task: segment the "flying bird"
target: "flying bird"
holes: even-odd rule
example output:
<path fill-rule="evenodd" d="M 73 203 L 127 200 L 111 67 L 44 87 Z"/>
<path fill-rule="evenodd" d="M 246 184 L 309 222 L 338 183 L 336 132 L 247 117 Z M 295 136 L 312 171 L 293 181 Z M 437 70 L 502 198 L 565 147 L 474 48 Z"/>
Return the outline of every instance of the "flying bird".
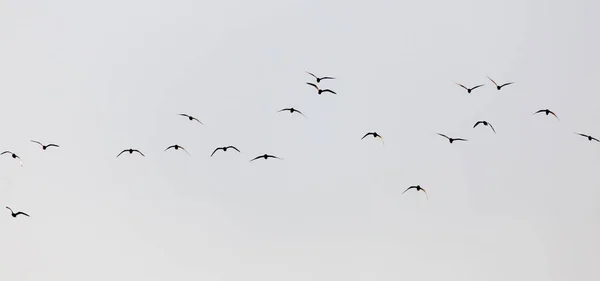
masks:
<path fill-rule="evenodd" d="M 264 155 L 258 156 L 249 161 L 250 162 L 251 162 L 258 159 L 263 158 L 266 160 L 269 158 L 273 158 L 283 160 L 283 159 L 276 156 L 265 154 Z"/>
<path fill-rule="evenodd" d="M 371 135 L 375 138 L 380 138 L 383 142 L 383 139 L 381 135 L 380 135 L 376 132 L 369 132 L 365 134 L 361 139 L 361 140 L 370 135 Z"/>
<path fill-rule="evenodd" d="M 320 88 L 316 85 L 312 83 L 308 82 L 305 83 L 312 86 L 316 89 L 317 89 L 319 95 L 320 95 L 325 92 L 329 92 L 333 94 L 337 94 L 337 93 L 329 89 L 322 89 Z"/>
<path fill-rule="evenodd" d="M 485 126 L 489 126 L 494 132 L 495 134 L 496 132 L 494 128 L 493 128 L 492 124 L 486 121 L 478 121 L 478 123 L 477 121 L 473 127 L 474 128 L 479 124 L 483 124 Z"/>
<path fill-rule="evenodd" d="M 322 77 L 319 77 L 315 75 L 314 74 L 307 71 L 305 72 L 307 73 L 315 78 L 317 83 L 320 83 L 321 80 L 331 79 L 335 79 L 334 77 L 330 77 L 326 76 Z"/>
<path fill-rule="evenodd" d="M 545 113 L 547 115 L 551 114 L 555 116 L 558 120 L 560 120 L 555 113 L 548 109 L 542 109 L 540 110 L 539 110 L 532 115 L 534 115 L 540 113 Z"/>
<path fill-rule="evenodd" d="M 468 88 L 461 84 L 457 83 L 456 84 L 460 86 L 466 90 L 467 90 L 468 93 L 470 93 L 474 90 L 480 87 L 484 86 L 484 84 L 481 84 L 476 86 L 472 88 Z"/>
<path fill-rule="evenodd" d="M 426 190 L 421 187 L 419 186 L 421 185 L 417 185 L 415 186 L 411 186 L 406 189 L 402 194 L 403 194 L 409 190 L 412 189 L 416 189 L 418 191 L 423 191 L 425 193 L 427 200 L 428 198 L 428 196 Z"/>
<path fill-rule="evenodd" d="M 290 111 L 288 112 L 292 113 L 296 112 L 304 116 L 305 117 L 306 117 L 302 112 L 292 107 L 293 108 L 285 108 L 278 111 L 279 112 L 286 111 Z"/>
<path fill-rule="evenodd" d="M 592 137 L 592 136 L 580 133 L 574 133 L 581 136 L 582 136 L 586 138 L 590 141 L 594 140 L 600 142 L 600 140 L 599 140 L 596 138 Z"/>
<path fill-rule="evenodd" d="M 437 134 L 448 139 L 451 144 L 455 141 L 468 141 L 467 139 L 457 138 L 451 138 L 443 134 L 439 133 Z"/>
<path fill-rule="evenodd" d="M 129 152 L 129 154 L 133 154 L 131 153 L 136 152 L 145 157 L 145 155 L 140 151 L 139 150 L 130 148 L 131 149 L 126 149 L 120 152 L 116 157 L 118 157 L 122 154 L 126 152 Z"/>
<path fill-rule="evenodd" d="M 191 116 L 190 115 L 181 113 L 182 114 L 178 114 L 178 115 L 186 117 L 191 121 L 195 121 L 194 120 L 200 123 L 200 124 L 204 124 L 202 122 L 195 117 Z"/>
<path fill-rule="evenodd" d="M 211 155 L 211 158 L 215 153 L 215 152 L 219 150 L 223 150 L 225 152 L 230 148 L 235 150 L 239 152 L 240 152 L 236 147 L 232 146 L 228 146 L 224 147 L 219 147 L 214 150 Z"/>
<path fill-rule="evenodd" d="M 6 206 L 6 208 L 10 210 L 11 212 L 12 217 L 16 218 L 19 215 L 25 215 L 25 216 L 29 217 L 29 215 L 23 212 L 19 212 L 15 213 L 13 211 L 10 207 Z"/>
<path fill-rule="evenodd" d="M 493 79 L 488 76 L 488 79 L 493 82 L 497 89 L 497 90 L 501 90 L 502 87 L 513 84 L 515 82 L 510 82 L 502 84 L 503 85 L 498 85 Z"/>
<path fill-rule="evenodd" d="M 184 151 L 189 155 L 190 155 L 188 151 L 183 147 L 179 145 L 175 144 L 176 145 L 172 145 L 166 148 L 165 151 L 166 151 L 171 148 L 175 149 L 176 150 L 182 149 Z"/>
<path fill-rule="evenodd" d="M 55 144 L 49 144 L 45 145 L 38 141 L 32 140 L 31 141 L 31 142 L 39 144 L 42 148 L 44 150 L 45 150 L 49 147 L 57 147 L 58 149 L 59 145 Z"/>
<path fill-rule="evenodd" d="M 20 157 L 17 155 L 9 151 L 5 151 L 1 153 L 0 154 L 0 155 L 9 154 L 11 154 L 11 157 L 14 159 L 19 159 L 20 163 L 21 167 L 22 166 L 22 162 Z"/>

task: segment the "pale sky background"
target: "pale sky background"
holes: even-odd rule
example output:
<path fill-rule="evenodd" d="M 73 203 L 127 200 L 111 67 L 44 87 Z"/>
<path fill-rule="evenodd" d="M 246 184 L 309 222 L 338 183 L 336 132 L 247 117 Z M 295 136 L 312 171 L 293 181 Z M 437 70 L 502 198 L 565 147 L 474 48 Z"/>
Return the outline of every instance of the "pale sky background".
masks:
<path fill-rule="evenodd" d="M 600 280 L 600 144 L 572 134 L 579 131 L 600 137 L 600 101 L 597 83 L 600 79 L 599 1 L 440 1 L 257 1 L 133 0 L 80 1 L 0 0 L 0 121 L 3 131 L 0 150 L 12 150 L 23 158 L 23 165 L 3 154 L 0 163 L 0 280 L 38 281 L 173 280 L 271 281 L 392 280 Z M 304 71 L 339 78 L 321 83 L 339 93 L 319 95 L 304 82 L 313 80 Z M 29 139 L 58 143 L 62 148 L 43 151 Z M 243 152 L 220 152 L 209 158 L 214 147 L 232 144 Z M 290 105 L 302 110 L 308 117 L 274 112 Z M 454 82 L 485 85 L 469 95 Z M 516 81 L 498 92 L 487 79 L 487 74 L 499 82 Z M 373 138 L 359 140 L 368 131 L 377 131 L 385 138 L 385 146 Z M 470 139 L 467 143 L 450 144 L 437 133 Z M 498 130 L 495 136 L 488 127 L 471 128 L 477 120 L 488 120 Z M 139 148 L 147 157 L 127 154 L 114 158 L 123 148 Z M 429 200 L 422 193 L 401 191 L 417 183 L 428 190 Z M 266 152 L 286 160 L 247 161 Z M 189 149 L 191 157 L 180 151 L 162 151 L 175 142 Z M 12 218 L 4 206 L 29 213 L 31 217 Z M 554 110 L 561 119 L 531 113 L 546 108 Z M 176 114 L 184 112 L 197 117 L 207 125 L 190 122 Z"/>

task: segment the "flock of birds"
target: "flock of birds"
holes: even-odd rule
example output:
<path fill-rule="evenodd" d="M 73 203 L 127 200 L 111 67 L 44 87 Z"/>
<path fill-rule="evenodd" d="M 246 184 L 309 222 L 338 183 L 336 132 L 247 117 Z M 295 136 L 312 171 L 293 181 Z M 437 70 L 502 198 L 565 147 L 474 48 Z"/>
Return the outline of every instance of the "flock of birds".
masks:
<path fill-rule="evenodd" d="M 319 86 L 322 81 L 335 79 L 334 77 L 326 76 L 320 77 L 310 72 L 306 72 L 316 80 L 317 83 L 305 82 L 317 90 L 317 94 L 329 93 L 338 95 L 335 91 L 325 88 Z M 125 153 L 133 154 L 134 152 L 144 157 L 146 156 L 139 149 L 129 148 L 123 150 L 117 154 L 117 158 Z M 230 149 L 241 152 L 236 146 L 228 145 L 230 146 L 218 147 L 211 153 L 210 158 L 219 150 L 226 152 Z M 274 155 L 264 154 L 251 159 L 250 162 L 260 159 L 266 160 L 272 158 L 282 160 L 284 159 Z M 39 145 L 44 150 L 53 147 L 59 148 L 60 146 L 53 143 L 45 144 L 35 140 L 30 141 Z M 439 132 L 438 135 L 447 139 L 451 145 L 456 141 L 468 141 L 467 139 L 450 137 Z M 560 120 L 554 112 L 548 109 L 541 109 L 533 113 L 533 115 L 543 113 L 547 116 L 551 114 L 558 120 Z M 492 131 L 496 133 L 495 129 L 489 121 L 481 120 L 475 123 L 473 127 L 475 129 L 478 125 L 489 126 Z M 306 118 L 306 116 L 298 109 L 292 107 L 282 109 L 276 112 L 283 112 L 287 111 L 291 114 L 296 113 L 300 114 Z M 428 200 L 427 191 L 419 185 L 415 185 L 407 188 L 402 194 L 412 189 L 423 192 Z M 175 144 L 167 147 L 164 151 L 171 149 L 183 151 L 190 155 L 188 151 L 181 145 Z M 459 83 L 455 83 L 470 93 L 486 84 L 480 84 L 470 88 Z M 18 155 L 10 151 L 3 151 L 0 155 L 9 155 L 14 159 L 18 159 L 22 167 L 23 165 L 21 159 Z M 498 85 L 492 78 L 487 77 L 495 86 L 498 91 L 507 86 L 515 83 L 511 82 Z M 195 121 L 201 124 L 203 124 L 198 118 L 181 112 L 179 115 L 191 121 Z M 383 137 L 376 132 L 367 132 L 361 139 L 371 136 L 374 138 L 379 138 L 383 143 Z M 10 207 L 5 206 L 11 212 L 11 216 L 15 218 L 20 215 L 29 217 L 28 213 L 20 212 L 14 212 Z M 587 134 L 579 133 L 574 133 L 592 141 L 600 142 L 600 140 Z"/>

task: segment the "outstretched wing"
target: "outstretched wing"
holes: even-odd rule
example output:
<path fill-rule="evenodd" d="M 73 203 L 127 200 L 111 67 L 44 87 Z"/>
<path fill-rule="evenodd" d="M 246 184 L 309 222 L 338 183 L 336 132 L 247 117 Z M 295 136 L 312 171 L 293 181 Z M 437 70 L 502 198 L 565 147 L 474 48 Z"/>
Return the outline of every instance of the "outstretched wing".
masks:
<path fill-rule="evenodd" d="M 282 158 L 272 155 L 267 155 L 267 158 L 273 158 L 282 160 Z"/>
<path fill-rule="evenodd" d="M 233 146 L 228 146 L 228 148 L 231 148 L 241 153 L 242 152 L 235 147 Z"/>
<path fill-rule="evenodd" d="M 166 151 L 171 148 L 174 148 L 175 146 L 176 145 L 172 145 L 168 147 L 164 150 Z"/>
<path fill-rule="evenodd" d="M 203 125 L 204 125 L 200 120 L 195 117 L 192 117 L 192 119 L 198 122 Z"/>
<path fill-rule="evenodd" d="M 1 155 L 3 155 L 8 153 L 12 154 L 13 153 L 9 151 L 5 151 L 1 153 L 0 154 Z"/>
<path fill-rule="evenodd" d="M 313 83 L 307 82 L 305 83 L 314 87 L 314 88 L 318 90 L 319 89 L 318 86 Z"/>
<path fill-rule="evenodd" d="M 336 78 L 332 77 L 324 76 L 326 77 L 322 77 L 321 80 L 334 79 Z"/>
<path fill-rule="evenodd" d="M 499 87 L 501 88 L 505 86 L 513 84 L 515 82 L 509 82 L 504 84 L 503 84 Z"/>
<path fill-rule="evenodd" d="M 466 90 L 468 90 L 468 88 L 463 85 L 459 83 L 455 83 Z"/>
<path fill-rule="evenodd" d="M 29 215 L 23 212 L 18 212 L 14 214 L 16 215 L 15 216 L 21 215 L 25 215 L 25 216 L 29 217 Z"/>
<path fill-rule="evenodd" d="M 407 188 L 402 194 L 403 194 L 409 190 L 417 187 L 415 186 L 411 186 Z"/>
<path fill-rule="evenodd" d="M 481 85 L 478 85 L 472 88 L 471 90 L 474 90 L 480 87 L 484 86 L 484 84 L 479 84 Z"/>
<path fill-rule="evenodd" d="M 288 111 L 291 111 L 291 108 L 285 108 L 283 109 L 282 109 L 276 112 Z"/>
<path fill-rule="evenodd" d="M 487 78 L 494 83 L 494 85 L 498 86 L 496 82 L 491 78 L 488 76 Z"/>
<path fill-rule="evenodd" d="M 559 120 L 560 120 L 556 114 L 554 112 L 550 111 L 549 112 L 553 115 Z"/>
<path fill-rule="evenodd" d="M 306 118 L 307 118 L 306 115 L 304 115 L 301 111 L 297 110 L 294 110 L 297 112 L 302 115 Z"/>
<path fill-rule="evenodd" d="M 47 147 L 59 147 L 59 145 L 55 144 L 48 144 Z"/>
<path fill-rule="evenodd" d="M 599 140 L 594 137 L 592 137 L 592 140 L 594 140 L 598 142 L 600 142 L 600 140 Z"/>
<path fill-rule="evenodd" d="M 329 92 L 333 94 L 337 94 L 337 93 L 329 89 L 324 89 L 326 90 L 322 90 L 322 92 Z"/>
<path fill-rule="evenodd" d="M 469 141 L 467 139 L 457 138 L 453 139 L 456 141 L 458 140 L 459 141 Z"/>
<path fill-rule="evenodd" d="M 31 142 L 39 144 L 40 146 L 44 146 L 41 142 L 33 140 L 31 140 Z"/>
<path fill-rule="evenodd" d="M 448 139 L 449 139 L 451 138 L 443 134 L 439 133 L 436 133 L 439 135 Z"/>
<path fill-rule="evenodd" d="M 306 72 L 306 73 L 312 76 L 317 79 L 318 77 L 312 73 L 307 71 Z"/>
<path fill-rule="evenodd" d="M 361 139 L 361 140 L 370 135 L 374 135 L 374 133 L 366 133 Z"/>
<path fill-rule="evenodd" d="M 537 111 L 533 114 L 533 115 L 543 112 L 544 112 L 546 111 L 542 109 Z"/>
<path fill-rule="evenodd" d="M 260 158 L 265 157 L 262 155 L 260 156 L 258 156 L 249 161 L 250 162 L 251 162 Z"/>
<path fill-rule="evenodd" d="M 136 149 L 135 149 L 132 151 L 137 152 L 144 157 L 146 156 L 140 151 Z"/>
<path fill-rule="evenodd" d="M 425 193 L 426 197 L 427 201 L 428 199 L 428 195 L 425 189 L 421 188 L 421 190 Z"/>
<path fill-rule="evenodd" d="M 488 122 L 488 124 L 493 131 L 495 134 L 496 132 L 494 128 L 491 123 Z"/>
<path fill-rule="evenodd" d="M 177 114 L 181 116 L 188 117 L 189 119 L 190 116 L 186 114 L 180 113 L 181 114 Z"/>
<path fill-rule="evenodd" d="M 215 153 L 215 152 L 221 149 L 223 149 L 219 147 L 215 149 L 210 156 L 211 158 Z"/>
<path fill-rule="evenodd" d="M 116 156 L 117 158 L 123 153 L 129 150 L 124 150 L 122 151 Z"/>
<path fill-rule="evenodd" d="M 473 127 L 474 129 L 478 124 L 482 123 L 482 121 L 478 121 L 478 123 L 477 121 Z"/>
<path fill-rule="evenodd" d="M 191 155 L 184 147 L 180 146 L 178 147 L 187 153 L 187 154 L 191 156 Z"/>

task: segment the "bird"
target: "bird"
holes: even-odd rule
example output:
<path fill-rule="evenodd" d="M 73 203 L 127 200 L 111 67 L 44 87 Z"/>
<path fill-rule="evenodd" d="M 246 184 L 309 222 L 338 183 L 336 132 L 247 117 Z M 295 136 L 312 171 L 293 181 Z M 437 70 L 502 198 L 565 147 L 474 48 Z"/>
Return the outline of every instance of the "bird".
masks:
<path fill-rule="evenodd" d="M 379 139 L 383 140 L 382 136 L 380 135 L 376 132 L 369 132 L 365 134 L 361 139 L 361 140 L 370 135 L 371 135 L 375 138 L 381 138 Z"/>
<path fill-rule="evenodd" d="M 403 194 L 409 190 L 414 188 L 415 189 L 418 191 L 423 191 L 425 193 L 427 200 L 428 198 L 428 196 L 426 190 L 421 187 L 419 186 L 421 185 L 417 185 L 415 186 L 411 186 L 406 189 L 402 194 Z"/>
<path fill-rule="evenodd" d="M 250 162 L 251 162 L 258 159 L 263 158 L 266 160 L 269 158 L 273 158 L 283 160 L 283 159 L 276 156 L 265 154 L 263 155 L 261 155 L 256 157 L 249 161 Z"/>
<path fill-rule="evenodd" d="M 134 152 L 138 152 L 141 155 L 145 157 L 145 155 L 140 151 L 139 150 L 130 148 L 131 149 L 126 149 L 120 152 L 116 157 L 118 157 L 122 154 L 126 152 L 130 152 L 128 153 L 131 154 Z"/>
<path fill-rule="evenodd" d="M 200 124 L 204 124 L 202 122 L 195 117 L 192 116 L 187 114 L 181 113 L 182 114 L 178 114 L 178 115 L 186 117 L 191 121 L 195 120 L 196 121 L 200 123 Z"/>
<path fill-rule="evenodd" d="M 173 145 L 172 145 L 166 148 L 165 151 L 166 151 L 171 148 L 174 148 L 176 150 L 181 149 L 187 153 L 189 155 L 190 155 L 188 151 L 183 147 L 177 144 Z"/>
<path fill-rule="evenodd" d="M 485 126 L 489 126 L 494 132 L 495 134 L 496 132 L 494 128 L 493 128 L 492 124 L 486 121 L 477 121 L 473 127 L 474 128 L 479 124 L 483 124 Z"/>
<path fill-rule="evenodd" d="M 329 92 L 333 94 L 337 94 L 337 93 L 329 89 L 322 89 L 320 88 L 316 85 L 312 83 L 308 82 L 305 83 L 309 85 L 310 85 L 317 89 L 318 90 L 318 94 L 320 95 L 325 92 Z"/>
<path fill-rule="evenodd" d="M 581 136 L 582 136 L 586 138 L 590 141 L 594 140 L 600 142 L 600 140 L 599 140 L 596 138 L 589 135 L 584 134 L 580 133 L 574 133 Z"/>
<path fill-rule="evenodd" d="M 558 120 L 560 120 L 555 113 L 548 109 L 543 109 L 536 111 L 533 115 L 540 113 L 542 113 L 542 112 L 546 114 L 547 115 L 551 114 L 555 116 Z"/>
<path fill-rule="evenodd" d="M 451 138 L 443 134 L 439 133 L 437 134 L 448 139 L 450 143 L 453 143 L 455 141 L 468 141 L 467 139 L 457 138 Z"/>
<path fill-rule="evenodd" d="M 11 154 L 11 156 L 14 160 L 15 158 L 19 159 L 21 167 L 22 165 L 22 161 L 20 157 L 14 153 L 9 151 L 5 151 L 1 153 L 0 154 L 0 155 L 9 154 Z"/>
<path fill-rule="evenodd" d="M 304 116 L 305 117 L 307 116 L 305 115 L 300 111 L 292 107 L 293 108 L 285 108 L 278 111 L 279 112 L 286 111 L 290 111 L 288 112 L 292 113 L 296 112 Z"/>
<path fill-rule="evenodd" d="M 15 213 L 13 211 L 10 207 L 6 206 L 6 208 L 10 210 L 11 212 L 12 217 L 16 218 L 19 215 L 25 215 L 25 216 L 29 217 L 29 215 L 23 212 L 19 212 Z"/>
<path fill-rule="evenodd" d="M 310 72 L 306 71 L 306 73 L 307 73 L 315 78 L 317 83 L 320 83 L 321 80 L 331 79 L 335 79 L 334 77 L 330 77 L 326 76 L 322 77 L 319 77 Z"/>
<path fill-rule="evenodd" d="M 232 146 L 227 146 L 225 147 L 219 147 L 214 150 L 211 155 L 211 158 L 215 153 L 215 152 L 219 150 L 223 150 L 225 153 L 227 150 L 227 149 L 231 148 L 239 152 L 240 152 L 236 147 Z"/>
<path fill-rule="evenodd" d="M 480 87 L 484 86 L 484 84 L 481 84 L 476 86 L 472 88 L 468 88 L 461 84 L 457 83 L 456 84 L 460 86 L 466 90 L 467 90 L 468 93 L 470 93 L 474 90 Z"/>
<path fill-rule="evenodd" d="M 501 90 L 502 87 L 513 84 L 515 82 L 510 82 L 502 84 L 503 85 L 498 85 L 493 79 L 488 76 L 487 78 L 494 83 L 495 87 L 496 85 L 497 90 Z"/>
<path fill-rule="evenodd" d="M 49 144 L 45 145 L 38 141 L 32 140 L 31 141 L 31 142 L 39 144 L 42 148 L 44 150 L 45 150 L 49 147 L 57 147 L 58 149 L 59 145 L 55 144 Z"/>

